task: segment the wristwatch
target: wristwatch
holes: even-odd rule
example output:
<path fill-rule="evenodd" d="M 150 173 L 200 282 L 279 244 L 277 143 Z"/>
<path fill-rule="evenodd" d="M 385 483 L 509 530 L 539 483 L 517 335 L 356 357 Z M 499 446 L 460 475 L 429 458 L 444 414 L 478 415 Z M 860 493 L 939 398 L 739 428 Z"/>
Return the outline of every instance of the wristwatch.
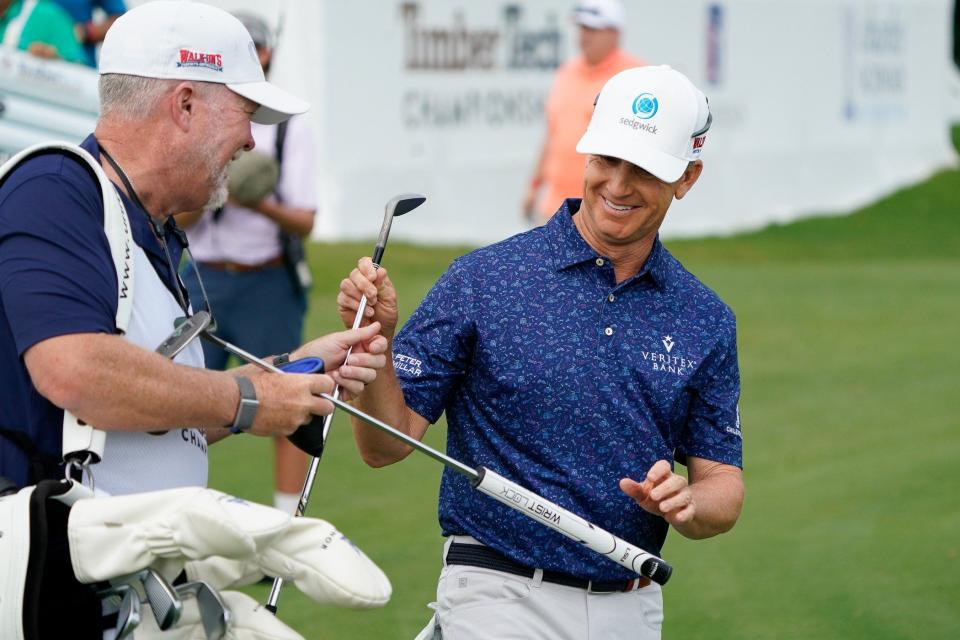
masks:
<path fill-rule="evenodd" d="M 238 403 L 236 415 L 230 430 L 232 433 L 236 434 L 247 431 L 252 427 L 254 419 L 259 407 L 259 402 L 256 396 L 256 391 L 254 385 L 248 378 L 238 375 L 235 379 L 239 388 L 240 398 Z"/>

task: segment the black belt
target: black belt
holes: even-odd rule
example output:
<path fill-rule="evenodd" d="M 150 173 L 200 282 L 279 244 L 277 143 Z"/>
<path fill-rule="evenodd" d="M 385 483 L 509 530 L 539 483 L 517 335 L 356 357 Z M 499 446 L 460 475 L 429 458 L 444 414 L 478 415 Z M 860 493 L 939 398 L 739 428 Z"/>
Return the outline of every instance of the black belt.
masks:
<path fill-rule="evenodd" d="M 529 578 L 534 578 L 535 570 L 510 560 L 495 550 L 482 545 L 458 543 L 452 542 L 447 552 L 445 564 L 471 566 L 499 571 Z M 587 580 L 559 572 L 543 570 L 542 581 L 586 590 L 595 593 L 625 592 L 645 587 L 650 584 L 650 579 L 641 576 L 636 579 L 601 582 Z"/>

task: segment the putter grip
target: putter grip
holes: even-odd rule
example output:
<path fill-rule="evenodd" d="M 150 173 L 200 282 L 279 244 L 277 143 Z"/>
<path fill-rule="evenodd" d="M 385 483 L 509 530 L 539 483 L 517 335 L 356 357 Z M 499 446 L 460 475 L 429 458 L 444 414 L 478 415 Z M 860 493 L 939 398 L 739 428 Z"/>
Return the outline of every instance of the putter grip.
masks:
<path fill-rule="evenodd" d="M 672 567 L 663 560 L 595 525 L 523 487 L 484 467 L 478 467 L 478 477 L 473 482 L 474 488 L 508 506 L 629 569 L 661 585 L 666 584 L 672 573 Z"/>

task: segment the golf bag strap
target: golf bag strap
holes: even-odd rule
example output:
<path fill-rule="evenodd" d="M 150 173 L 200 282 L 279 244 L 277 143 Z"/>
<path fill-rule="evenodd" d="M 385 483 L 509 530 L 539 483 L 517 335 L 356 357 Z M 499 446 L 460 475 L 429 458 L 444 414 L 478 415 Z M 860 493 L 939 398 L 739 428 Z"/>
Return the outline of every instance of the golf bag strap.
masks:
<path fill-rule="evenodd" d="M 29 496 L 30 539 L 28 568 L 24 585 L 22 622 L 25 640 L 60 637 L 81 640 L 93 640 L 102 638 L 103 626 L 100 601 L 93 588 L 78 581 L 73 573 L 67 536 L 67 524 L 70 509 L 78 499 L 92 498 L 92 492 L 75 482 L 48 480 L 38 484 Z M 51 606 L 57 606 L 57 615 L 50 615 Z"/>
<path fill-rule="evenodd" d="M 33 145 L 16 154 L 0 167 L 0 181 L 23 161 L 32 156 L 45 153 L 57 153 L 76 156 L 89 168 L 96 180 L 102 194 L 104 206 L 103 223 L 117 277 L 118 302 L 115 323 L 118 333 L 127 333 L 133 306 L 134 279 L 133 240 L 128 216 L 119 194 L 99 163 L 87 151 L 76 145 L 67 142 L 53 141 Z M 63 460 L 68 461 L 75 460 L 90 463 L 98 462 L 102 458 L 105 442 L 105 433 L 82 422 L 65 409 L 63 421 Z"/>

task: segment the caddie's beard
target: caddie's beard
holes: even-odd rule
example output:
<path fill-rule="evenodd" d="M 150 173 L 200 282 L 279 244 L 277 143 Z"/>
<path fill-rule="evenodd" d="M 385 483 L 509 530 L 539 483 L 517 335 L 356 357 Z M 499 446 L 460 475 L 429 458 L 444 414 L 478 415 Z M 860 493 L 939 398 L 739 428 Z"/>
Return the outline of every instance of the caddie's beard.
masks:
<path fill-rule="evenodd" d="M 207 202 L 204 206 L 204 210 L 215 210 L 223 207 L 227 200 L 229 193 L 228 189 L 229 171 L 230 164 L 239 157 L 242 152 L 242 150 L 235 153 L 228 163 L 217 171 L 215 154 L 211 153 L 206 157 L 207 161 L 208 167 L 214 176 L 213 181 L 213 188 Z"/>

